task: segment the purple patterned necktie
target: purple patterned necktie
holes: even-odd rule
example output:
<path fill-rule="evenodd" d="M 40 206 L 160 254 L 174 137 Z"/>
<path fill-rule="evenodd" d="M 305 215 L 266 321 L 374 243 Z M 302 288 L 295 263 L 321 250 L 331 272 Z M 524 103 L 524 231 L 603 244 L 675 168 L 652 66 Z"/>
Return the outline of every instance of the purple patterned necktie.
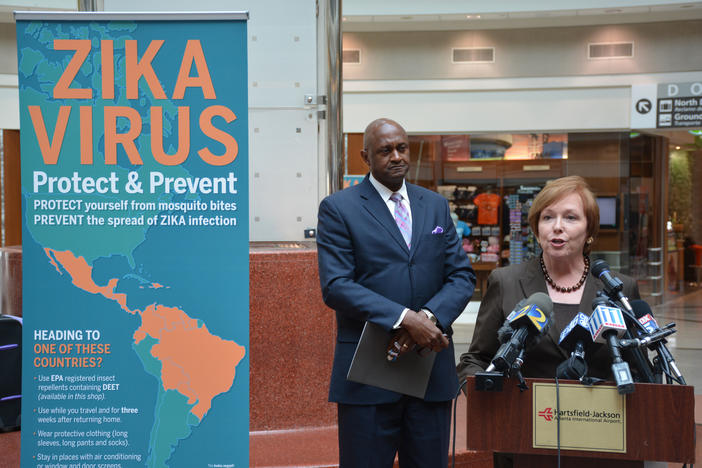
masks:
<path fill-rule="evenodd" d="M 393 193 L 390 198 L 395 204 L 394 217 L 397 225 L 409 249 L 411 242 L 411 231 L 412 233 L 411 220 L 409 214 L 406 208 L 402 203 L 403 196 L 398 193 Z"/>

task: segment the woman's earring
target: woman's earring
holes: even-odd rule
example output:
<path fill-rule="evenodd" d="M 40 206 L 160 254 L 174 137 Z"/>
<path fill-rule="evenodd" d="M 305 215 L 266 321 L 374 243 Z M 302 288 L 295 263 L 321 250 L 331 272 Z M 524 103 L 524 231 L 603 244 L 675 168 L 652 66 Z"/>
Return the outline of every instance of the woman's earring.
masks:
<path fill-rule="evenodd" d="M 586 242 L 588 245 L 592 243 L 594 241 L 593 237 L 589 237 Z"/>

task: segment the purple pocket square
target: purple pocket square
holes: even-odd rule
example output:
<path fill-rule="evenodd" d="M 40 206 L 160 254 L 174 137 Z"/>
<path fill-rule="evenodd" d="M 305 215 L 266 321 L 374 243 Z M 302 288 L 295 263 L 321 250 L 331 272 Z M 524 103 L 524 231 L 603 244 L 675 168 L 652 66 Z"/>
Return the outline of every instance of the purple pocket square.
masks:
<path fill-rule="evenodd" d="M 442 234 L 444 231 L 442 227 L 441 226 L 437 226 L 432 230 L 431 234 Z"/>

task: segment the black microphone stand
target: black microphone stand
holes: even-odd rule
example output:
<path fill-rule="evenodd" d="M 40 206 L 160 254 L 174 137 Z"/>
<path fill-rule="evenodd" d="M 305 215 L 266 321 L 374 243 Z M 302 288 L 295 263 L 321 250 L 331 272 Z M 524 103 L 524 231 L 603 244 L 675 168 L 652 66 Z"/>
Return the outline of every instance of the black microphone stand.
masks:
<path fill-rule="evenodd" d="M 653 369 L 656 383 L 662 383 L 662 377 L 665 373 L 667 385 L 676 382 L 686 386 L 685 380 L 676 365 L 673 356 L 665 345 L 667 342 L 666 337 L 676 332 L 675 328 L 675 322 L 667 324 L 664 328 L 659 328 L 653 332 L 647 333 L 645 337 L 631 340 L 623 340 L 621 345 L 625 348 L 638 347 L 638 348 L 645 347 L 656 350 L 658 355 L 653 358 Z"/>
<path fill-rule="evenodd" d="M 624 394 L 631 393 L 635 390 L 634 383 L 628 364 L 623 359 L 621 355 L 620 346 L 616 331 L 612 330 L 605 330 L 603 333 L 604 338 L 607 340 L 609 348 L 613 358 L 612 371 L 617 386 L 618 394 Z"/>
<path fill-rule="evenodd" d="M 652 365 L 648 359 L 640 349 L 637 348 L 626 351 L 637 370 L 638 381 L 646 383 L 656 383 L 656 378 L 652 369 Z M 624 335 L 624 339 L 632 339 L 631 327 L 638 328 L 643 328 L 633 314 L 627 310 L 623 303 L 616 298 L 619 291 L 614 290 L 611 295 L 598 291 L 596 295 L 606 300 L 608 306 L 617 308 L 623 311 L 623 315 L 627 324 L 627 329 Z"/>
<path fill-rule="evenodd" d="M 571 354 L 570 357 L 559 365 L 557 369 L 557 375 L 559 379 L 581 380 L 587 375 L 588 367 L 585 357 L 585 350 L 582 341 L 577 341 L 575 349 Z"/>
<path fill-rule="evenodd" d="M 522 347 L 518 356 L 515 360 L 512 366 L 511 372 L 516 376 L 519 381 L 518 387 L 521 393 L 522 392 L 529 389 L 521 371 L 521 367 L 524 361 L 524 357 L 525 351 Z"/>
<path fill-rule="evenodd" d="M 667 382 L 668 384 L 672 384 L 674 380 L 683 385 L 687 385 L 685 380 L 682 374 L 678 368 L 672 355 L 665 345 L 666 341 L 664 339 L 656 345 L 656 349 L 659 355 L 654 358 L 654 362 L 659 361 L 665 373 Z M 670 371 L 672 367 L 673 377 Z"/>

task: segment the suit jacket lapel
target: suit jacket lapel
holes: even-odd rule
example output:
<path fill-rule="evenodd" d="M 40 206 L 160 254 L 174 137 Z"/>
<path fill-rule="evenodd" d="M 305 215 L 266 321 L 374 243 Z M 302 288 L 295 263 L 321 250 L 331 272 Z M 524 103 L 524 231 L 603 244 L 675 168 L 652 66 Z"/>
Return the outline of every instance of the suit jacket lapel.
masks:
<path fill-rule="evenodd" d="M 547 293 L 547 289 L 545 280 L 539 266 L 538 259 L 532 259 L 527 266 L 524 276 L 519 279 L 521 287 L 526 298 L 537 292 L 542 292 Z"/>
<path fill-rule="evenodd" d="M 589 317 L 592 313 L 592 302 L 596 295 L 597 288 L 599 287 L 596 280 L 592 275 L 588 275 L 587 279 L 584 286 L 584 289 L 579 308 L 579 311 L 583 313 Z"/>
<path fill-rule="evenodd" d="M 426 206 L 424 198 L 420 191 L 413 185 L 407 183 L 407 189 L 410 203 L 412 218 L 412 233 L 410 255 L 412 257 L 417 250 L 418 245 L 421 241 L 421 234 L 424 232 L 428 232 L 424 226 L 425 220 L 429 218 L 426 215 Z"/>
<path fill-rule="evenodd" d="M 532 259 L 523 278 L 520 279 L 520 283 L 526 298 L 530 297 L 533 293 L 540 292 L 548 293 L 546 282 L 540 268 L 538 259 Z M 568 358 L 568 354 L 558 345 L 560 337 L 558 332 L 553 324 L 556 321 L 553 319 L 546 336 L 541 339 L 550 339 L 563 357 L 564 359 Z"/>
<path fill-rule="evenodd" d="M 361 183 L 360 196 L 363 199 L 362 204 L 366 210 L 390 235 L 399 245 L 404 251 L 410 252 L 399 229 L 387 206 L 369 180 L 367 175 Z"/>

